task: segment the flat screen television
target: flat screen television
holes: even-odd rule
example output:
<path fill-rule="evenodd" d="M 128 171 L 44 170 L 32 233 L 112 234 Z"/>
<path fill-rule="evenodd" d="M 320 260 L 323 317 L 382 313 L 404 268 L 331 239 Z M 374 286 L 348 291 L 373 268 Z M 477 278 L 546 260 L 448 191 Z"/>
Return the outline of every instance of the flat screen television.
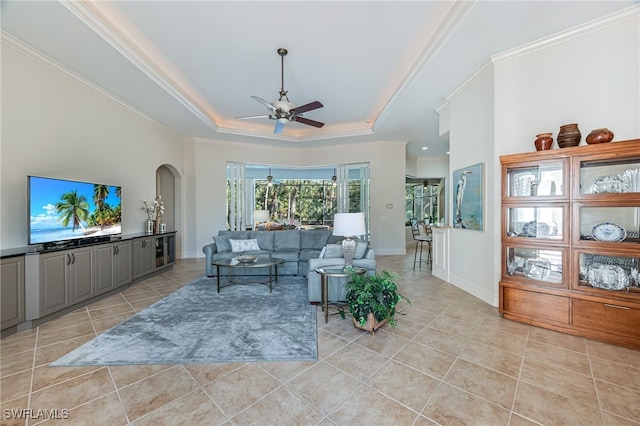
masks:
<path fill-rule="evenodd" d="M 121 187 L 101 184 L 33 176 L 28 176 L 28 211 L 29 215 L 28 244 L 33 245 L 38 244 L 74 242 L 79 243 L 84 240 L 108 239 L 112 236 L 121 234 Z"/>

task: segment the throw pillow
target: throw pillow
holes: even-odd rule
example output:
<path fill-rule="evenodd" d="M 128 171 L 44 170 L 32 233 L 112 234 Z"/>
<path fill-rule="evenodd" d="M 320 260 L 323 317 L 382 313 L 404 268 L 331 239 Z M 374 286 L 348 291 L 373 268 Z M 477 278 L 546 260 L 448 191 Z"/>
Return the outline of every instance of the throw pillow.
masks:
<path fill-rule="evenodd" d="M 243 252 L 255 250 L 261 250 L 258 244 L 257 239 L 244 239 L 238 240 L 234 239 L 230 239 L 231 249 L 232 252 Z"/>
<path fill-rule="evenodd" d="M 341 244 L 329 244 L 325 246 L 324 258 L 344 258 Z"/>
<path fill-rule="evenodd" d="M 218 253 L 227 252 L 231 251 L 231 246 L 229 240 L 229 238 L 225 236 L 214 236 L 213 238 Z"/>
<path fill-rule="evenodd" d="M 368 243 L 364 241 L 357 241 L 355 250 L 354 255 L 354 259 L 362 259 L 365 255 L 368 247 Z"/>
<path fill-rule="evenodd" d="M 323 258 L 325 257 L 326 247 L 327 246 L 324 246 L 321 251 L 319 255 L 319 258 Z"/>

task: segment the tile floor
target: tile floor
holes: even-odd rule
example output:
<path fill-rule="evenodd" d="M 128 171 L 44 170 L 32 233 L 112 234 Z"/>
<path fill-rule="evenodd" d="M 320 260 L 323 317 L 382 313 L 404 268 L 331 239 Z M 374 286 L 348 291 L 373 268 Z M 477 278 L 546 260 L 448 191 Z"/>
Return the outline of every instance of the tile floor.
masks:
<path fill-rule="evenodd" d="M 0 424 L 41 424 L 46 413 L 68 418 L 48 421 L 65 425 L 359 425 L 640 425 L 640 352 L 503 320 L 496 309 L 430 275 L 427 267 L 412 271 L 413 252 L 403 256 L 378 256 L 379 268 L 400 272 L 400 290 L 413 301 L 395 330 L 384 327 L 373 336 L 355 329 L 349 321 L 333 315 L 327 325 L 318 310 L 319 360 L 315 362 L 166 365 L 69 368 L 46 366 L 52 361 L 203 274 L 203 259 L 178 260 L 173 270 L 134 285 L 120 293 L 36 328 L 0 340 Z M 12 419 L 13 412 L 30 408 L 30 421 Z"/>

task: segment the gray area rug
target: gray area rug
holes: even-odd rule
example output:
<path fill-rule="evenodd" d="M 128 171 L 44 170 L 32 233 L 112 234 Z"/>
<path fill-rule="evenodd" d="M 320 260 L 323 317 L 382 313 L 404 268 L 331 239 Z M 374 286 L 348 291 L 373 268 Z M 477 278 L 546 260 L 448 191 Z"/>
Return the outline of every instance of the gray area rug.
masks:
<path fill-rule="evenodd" d="M 317 359 L 316 307 L 308 303 L 306 277 L 279 277 L 279 282 L 273 285 L 273 292 L 269 294 L 269 287 L 261 285 L 235 285 L 222 288 L 220 293 L 216 292 L 216 278 L 201 277 L 100 335 L 54 362 L 50 366 L 212 363 L 258 361 L 300 361 Z"/>

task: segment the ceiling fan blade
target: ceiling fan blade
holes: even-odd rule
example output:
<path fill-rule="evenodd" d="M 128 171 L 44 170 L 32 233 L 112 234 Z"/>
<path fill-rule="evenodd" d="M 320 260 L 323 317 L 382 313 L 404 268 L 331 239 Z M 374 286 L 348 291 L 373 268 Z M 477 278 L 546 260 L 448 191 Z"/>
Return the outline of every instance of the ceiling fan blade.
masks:
<path fill-rule="evenodd" d="M 323 104 L 318 101 L 314 101 L 314 102 L 299 106 L 289 111 L 295 114 L 300 114 L 309 111 L 324 107 L 323 106 Z"/>
<path fill-rule="evenodd" d="M 276 122 L 274 130 L 274 134 L 278 134 L 281 133 L 284 127 L 284 123 L 283 123 L 278 120 L 276 120 Z"/>
<path fill-rule="evenodd" d="M 250 96 L 254 99 L 265 106 L 268 109 L 273 111 L 277 110 L 275 109 L 277 108 L 270 103 L 262 98 L 261 98 L 257 96 Z"/>
<path fill-rule="evenodd" d="M 265 118 L 269 118 L 272 116 L 268 115 L 256 115 L 254 116 L 247 116 L 233 117 L 236 119 L 250 119 Z"/>
<path fill-rule="evenodd" d="M 294 116 L 290 119 L 293 121 L 319 128 L 323 127 L 324 123 L 302 117 L 296 116 Z"/>

